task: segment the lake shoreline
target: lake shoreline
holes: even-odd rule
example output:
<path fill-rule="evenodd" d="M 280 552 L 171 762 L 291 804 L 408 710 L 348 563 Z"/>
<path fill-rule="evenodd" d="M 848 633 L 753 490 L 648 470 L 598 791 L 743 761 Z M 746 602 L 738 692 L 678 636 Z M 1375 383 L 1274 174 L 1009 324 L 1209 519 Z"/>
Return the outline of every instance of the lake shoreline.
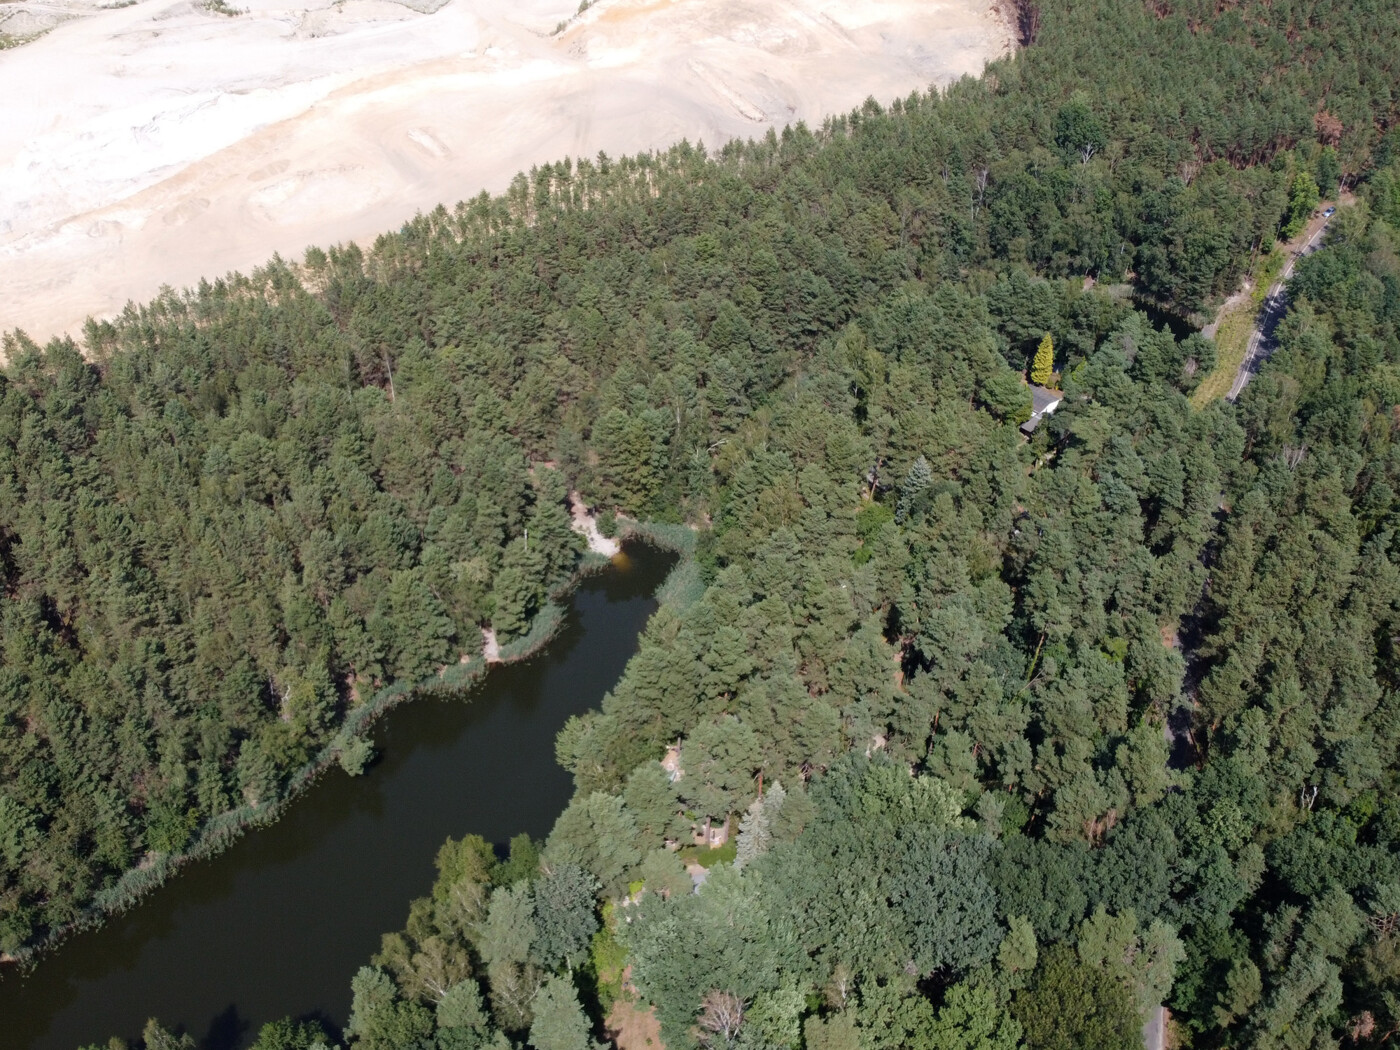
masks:
<path fill-rule="evenodd" d="M 549 601 L 538 612 L 524 635 L 501 646 L 497 658 L 488 662 L 483 655 L 443 667 L 436 676 L 413 683 L 392 683 L 383 687 L 369 700 L 347 711 L 340 729 L 313 759 L 292 774 L 277 798 L 219 813 L 207 822 L 192 847 L 179 854 L 147 854 L 111 886 L 98 892 L 75 920 L 48 933 L 42 940 L 17 955 L 0 954 L 0 981 L 32 972 L 41 960 L 77 934 L 99 928 L 110 919 L 131 910 L 191 864 L 215 858 L 242 839 L 247 831 L 272 825 L 331 768 L 339 764 L 341 754 L 354 739 L 364 739 L 385 714 L 411 698 L 460 697 L 484 682 L 491 667 L 504 667 L 530 660 L 552 642 L 565 624 L 568 609 L 564 606 L 584 580 L 609 570 L 614 560 L 589 550 L 568 578 L 549 591 Z M 678 556 L 656 593 L 659 599 L 686 565 L 693 565 L 694 532 L 687 527 L 646 523 L 619 517 L 617 542 L 622 555 L 628 543 L 643 544 Z"/>

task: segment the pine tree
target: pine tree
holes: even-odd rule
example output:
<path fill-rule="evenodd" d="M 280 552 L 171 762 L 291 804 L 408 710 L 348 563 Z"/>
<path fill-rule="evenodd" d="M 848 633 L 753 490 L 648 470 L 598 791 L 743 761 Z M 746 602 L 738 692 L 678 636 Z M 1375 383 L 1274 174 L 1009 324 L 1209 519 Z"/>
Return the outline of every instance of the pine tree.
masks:
<path fill-rule="evenodd" d="M 649 846 L 659 846 L 668 838 L 679 838 L 689 830 L 689 821 L 683 817 L 677 793 L 668 773 L 659 762 L 652 760 L 634 769 L 623 789 L 623 796 L 627 809 L 635 816 L 639 831 Z"/>
<path fill-rule="evenodd" d="M 550 976 L 540 990 L 534 1002 L 534 1019 L 529 1032 L 529 1042 L 538 1050 L 590 1050 L 589 1021 L 579 1004 L 576 991 L 568 979 L 558 976 Z"/>
<path fill-rule="evenodd" d="M 1031 382 L 1037 385 L 1046 386 L 1051 382 L 1053 370 L 1054 356 L 1054 348 L 1051 334 L 1046 331 L 1039 345 L 1034 358 L 1030 375 Z"/>
<path fill-rule="evenodd" d="M 758 798 L 750 805 L 741 821 L 737 841 L 735 867 L 742 868 L 767 852 L 772 843 L 772 823 L 786 799 L 786 793 L 779 782 L 773 781 L 767 796 Z"/>
<path fill-rule="evenodd" d="M 760 798 L 751 803 L 741 821 L 736 848 L 735 868 L 742 868 L 766 852 L 771 843 L 771 833 L 763 799 Z"/>
<path fill-rule="evenodd" d="M 489 1027 L 489 1019 L 484 1010 L 480 985 L 476 979 L 468 978 L 453 986 L 436 1004 L 435 1013 L 438 1029 L 464 1028 L 484 1032 Z"/>
<path fill-rule="evenodd" d="M 639 875 L 644 881 L 646 890 L 664 898 L 679 897 L 690 893 L 695 888 L 691 876 L 676 852 L 663 848 L 650 851 L 643 859 L 639 869 Z"/>
<path fill-rule="evenodd" d="M 1038 947 L 1034 929 L 1029 920 L 1022 916 L 1014 915 L 1008 917 L 1009 930 L 999 946 L 997 960 L 1002 969 L 1010 973 L 1027 972 L 1034 970 L 1038 957 Z"/>
<path fill-rule="evenodd" d="M 546 969 L 554 969 L 563 963 L 571 972 L 585 954 L 591 939 L 598 928 L 594 907 L 595 878 L 577 865 L 567 863 L 558 865 L 534 883 L 534 911 L 537 933 L 532 949 L 534 956 Z"/>
<path fill-rule="evenodd" d="M 913 464 L 900 486 L 900 492 L 895 511 L 895 522 L 902 524 L 917 510 L 923 505 L 923 498 L 933 482 L 933 473 L 930 465 L 924 456 L 920 455 Z"/>
<path fill-rule="evenodd" d="M 523 964 L 531 957 L 531 949 L 538 937 L 538 930 L 534 916 L 533 892 L 529 882 L 510 887 L 499 887 L 492 892 L 487 921 L 481 931 L 478 948 L 483 958 L 489 963 Z"/>

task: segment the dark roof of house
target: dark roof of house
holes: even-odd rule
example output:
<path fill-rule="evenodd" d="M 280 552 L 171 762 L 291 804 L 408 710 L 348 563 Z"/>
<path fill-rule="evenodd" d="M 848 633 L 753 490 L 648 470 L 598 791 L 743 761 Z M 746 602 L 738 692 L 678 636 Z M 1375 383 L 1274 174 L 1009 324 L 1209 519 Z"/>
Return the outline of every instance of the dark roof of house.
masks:
<path fill-rule="evenodd" d="M 1063 394 L 1038 385 L 1030 385 L 1032 400 L 1032 416 L 1019 428 L 1027 435 L 1032 434 L 1043 417 L 1053 411 L 1058 404 L 1063 398 Z"/>
<path fill-rule="evenodd" d="M 1032 411 L 1033 417 L 1041 416 L 1053 405 L 1063 399 L 1063 394 L 1038 385 L 1030 385 L 1032 400 Z"/>

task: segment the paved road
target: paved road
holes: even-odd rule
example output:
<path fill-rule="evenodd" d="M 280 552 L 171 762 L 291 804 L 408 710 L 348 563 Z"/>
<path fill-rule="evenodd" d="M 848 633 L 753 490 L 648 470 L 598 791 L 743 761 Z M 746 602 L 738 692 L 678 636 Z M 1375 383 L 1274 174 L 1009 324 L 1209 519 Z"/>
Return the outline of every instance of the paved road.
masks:
<path fill-rule="evenodd" d="M 1165 1044 L 1165 1033 L 1166 1011 L 1165 1007 L 1158 1006 L 1152 1013 L 1150 1018 L 1143 1028 L 1143 1040 L 1145 1050 L 1164 1050 Z"/>
<path fill-rule="evenodd" d="M 1246 353 L 1226 399 L 1235 402 L 1252 377 L 1274 350 L 1273 334 L 1287 307 L 1286 284 L 1298 259 L 1311 253 L 1321 246 L 1321 239 L 1332 217 L 1326 217 L 1302 246 L 1293 252 L 1275 283 L 1271 286 L 1261 308 L 1247 346 Z"/>

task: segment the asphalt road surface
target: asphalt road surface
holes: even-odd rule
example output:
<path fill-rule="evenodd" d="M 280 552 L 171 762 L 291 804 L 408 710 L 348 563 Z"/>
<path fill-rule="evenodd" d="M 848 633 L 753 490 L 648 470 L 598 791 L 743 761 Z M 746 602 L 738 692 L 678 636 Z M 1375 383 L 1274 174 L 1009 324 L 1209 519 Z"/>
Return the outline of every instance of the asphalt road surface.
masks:
<path fill-rule="evenodd" d="M 1165 1007 L 1159 1006 L 1153 1012 L 1143 1029 L 1143 1040 L 1145 1050 L 1164 1050 L 1165 1044 L 1166 1012 Z"/>
<path fill-rule="evenodd" d="M 1333 216 L 1325 216 L 1317 228 L 1303 245 L 1292 253 L 1287 263 L 1265 298 L 1250 336 L 1245 355 L 1227 397 L 1230 402 L 1236 401 L 1252 377 L 1273 351 L 1275 344 L 1273 338 L 1274 332 L 1287 307 L 1286 283 L 1299 259 L 1311 253 L 1321 246 L 1321 238 Z"/>

